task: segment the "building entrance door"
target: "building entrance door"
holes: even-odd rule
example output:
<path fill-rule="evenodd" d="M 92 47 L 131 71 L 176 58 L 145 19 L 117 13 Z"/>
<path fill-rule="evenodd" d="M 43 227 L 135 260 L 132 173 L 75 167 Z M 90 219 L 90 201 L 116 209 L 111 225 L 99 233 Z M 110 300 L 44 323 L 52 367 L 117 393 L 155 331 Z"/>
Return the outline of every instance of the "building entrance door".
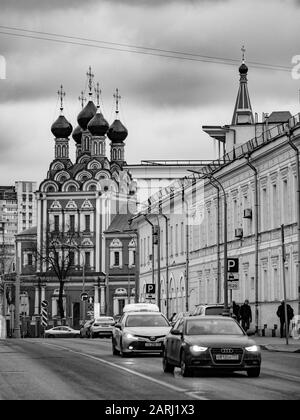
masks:
<path fill-rule="evenodd" d="M 119 299 L 118 302 L 118 310 L 119 308 L 118 314 L 122 314 L 123 313 L 123 309 L 125 305 L 125 299 Z"/>
<path fill-rule="evenodd" d="M 79 302 L 75 302 L 74 304 L 73 302 L 73 328 L 76 329 L 79 327 L 80 327 L 80 304 Z"/>

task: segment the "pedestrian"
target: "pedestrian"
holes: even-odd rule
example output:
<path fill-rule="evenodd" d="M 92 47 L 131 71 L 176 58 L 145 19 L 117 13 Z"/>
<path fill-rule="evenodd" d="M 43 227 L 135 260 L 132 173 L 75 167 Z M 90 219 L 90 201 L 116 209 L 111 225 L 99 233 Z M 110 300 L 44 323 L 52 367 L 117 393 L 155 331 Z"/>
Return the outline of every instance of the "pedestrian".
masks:
<path fill-rule="evenodd" d="M 281 301 L 281 304 L 278 306 L 277 313 L 276 313 L 280 320 L 280 337 L 283 338 L 285 337 L 285 314 L 284 301 Z M 289 332 L 290 322 L 291 320 L 294 316 L 294 312 L 292 308 L 288 303 L 287 306 L 287 328 Z"/>
<path fill-rule="evenodd" d="M 240 311 L 240 318 L 242 322 L 242 327 L 246 332 L 250 327 L 250 325 L 252 321 L 252 313 L 251 308 L 249 304 L 249 301 L 246 299 L 243 305 L 241 306 Z"/>
<path fill-rule="evenodd" d="M 232 311 L 233 315 L 238 322 L 240 321 L 240 307 L 234 300 L 232 303 Z"/>

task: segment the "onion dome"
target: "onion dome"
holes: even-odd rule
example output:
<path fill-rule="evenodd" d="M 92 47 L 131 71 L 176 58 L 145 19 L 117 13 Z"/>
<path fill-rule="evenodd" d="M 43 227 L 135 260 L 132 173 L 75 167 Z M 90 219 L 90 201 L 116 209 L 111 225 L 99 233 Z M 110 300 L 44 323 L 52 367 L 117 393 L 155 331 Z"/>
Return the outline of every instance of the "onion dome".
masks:
<path fill-rule="evenodd" d="M 90 100 L 87 104 L 81 111 L 78 115 L 77 119 L 78 123 L 82 129 L 82 130 L 86 130 L 89 122 L 95 115 L 97 110 L 95 104 Z"/>
<path fill-rule="evenodd" d="M 108 123 L 101 112 L 97 112 L 94 117 L 90 120 L 87 126 L 88 129 L 93 136 L 104 136 L 107 132 L 109 128 L 109 124 Z"/>
<path fill-rule="evenodd" d="M 74 130 L 72 134 L 72 136 L 74 140 L 76 143 L 77 144 L 81 144 L 82 135 L 82 131 L 79 125 L 74 129 Z"/>
<path fill-rule="evenodd" d="M 124 125 L 123 125 L 119 119 L 115 119 L 115 120 L 111 125 L 107 133 L 108 138 L 114 143 L 117 143 L 122 142 L 126 139 L 128 135 L 128 131 Z"/>
<path fill-rule="evenodd" d="M 52 125 L 51 127 L 51 131 L 56 138 L 68 138 L 72 132 L 73 128 L 72 126 L 63 115 L 60 115 L 57 119 Z"/>
<path fill-rule="evenodd" d="M 247 65 L 243 62 L 241 66 L 239 67 L 239 71 L 241 75 L 247 74 L 248 73 L 248 69 Z"/>

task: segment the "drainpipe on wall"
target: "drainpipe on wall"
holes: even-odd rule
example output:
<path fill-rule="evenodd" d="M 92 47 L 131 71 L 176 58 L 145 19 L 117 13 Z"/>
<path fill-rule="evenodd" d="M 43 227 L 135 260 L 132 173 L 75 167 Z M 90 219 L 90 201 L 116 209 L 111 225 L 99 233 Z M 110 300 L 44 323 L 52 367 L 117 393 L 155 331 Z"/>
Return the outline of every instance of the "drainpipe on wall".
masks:
<path fill-rule="evenodd" d="M 258 283 L 259 263 L 259 209 L 258 186 L 258 171 L 250 161 L 250 156 L 248 153 L 246 156 L 247 164 L 252 170 L 254 172 L 255 192 L 255 330 L 258 335 L 258 323 L 259 319 L 258 306 L 259 305 L 258 300 L 258 289 L 259 281 Z"/>

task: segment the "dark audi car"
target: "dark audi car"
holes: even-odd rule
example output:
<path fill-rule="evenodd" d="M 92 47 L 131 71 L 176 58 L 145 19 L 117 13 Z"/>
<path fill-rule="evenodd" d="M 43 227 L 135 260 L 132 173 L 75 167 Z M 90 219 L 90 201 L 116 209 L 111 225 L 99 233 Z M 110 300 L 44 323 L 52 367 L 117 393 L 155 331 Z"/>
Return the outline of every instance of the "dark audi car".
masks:
<path fill-rule="evenodd" d="M 197 369 L 216 369 L 230 371 L 246 371 L 249 377 L 258 377 L 260 374 L 261 356 L 260 349 L 256 344 L 254 340 L 250 339 L 237 322 L 232 317 L 216 316 L 196 316 L 179 319 L 164 340 L 163 367 L 164 372 L 173 372 L 176 366 L 181 368 L 181 372 L 183 376 L 189 376 Z"/>

